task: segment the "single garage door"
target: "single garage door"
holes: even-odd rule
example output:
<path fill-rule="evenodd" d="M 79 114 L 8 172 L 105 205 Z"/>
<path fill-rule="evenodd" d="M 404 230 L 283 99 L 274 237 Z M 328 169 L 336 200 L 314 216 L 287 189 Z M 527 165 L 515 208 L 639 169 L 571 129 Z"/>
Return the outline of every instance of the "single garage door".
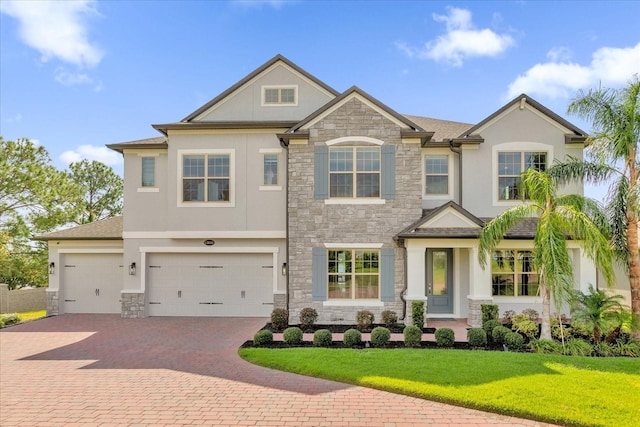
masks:
<path fill-rule="evenodd" d="M 148 312 L 149 316 L 237 316 L 268 317 L 273 309 L 273 258 L 271 254 L 166 254 L 149 254 L 147 266 Z"/>
<path fill-rule="evenodd" d="M 123 279 L 123 254 L 104 254 L 64 254 L 61 279 L 64 307 L 64 312 L 69 313 L 121 313 L 121 307 L 120 301 Z"/>

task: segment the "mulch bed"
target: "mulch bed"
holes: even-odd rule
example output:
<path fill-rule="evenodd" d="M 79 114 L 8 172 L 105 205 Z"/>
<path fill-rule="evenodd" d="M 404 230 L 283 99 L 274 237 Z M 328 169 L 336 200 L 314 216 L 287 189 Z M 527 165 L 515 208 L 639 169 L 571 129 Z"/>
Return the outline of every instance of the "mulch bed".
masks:
<path fill-rule="evenodd" d="M 333 324 L 329 325 L 316 324 L 303 330 L 304 333 L 313 333 L 321 329 L 327 329 L 334 333 L 343 333 L 350 329 L 358 329 L 356 325 L 337 325 Z M 392 334 L 402 334 L 405 327 L 405 324 L 396 324 L 394 327 L 388 328 Z M 277 330 L 273 328 L 271 323 L 267 323 L 261 330 L 269 330 L 274 333 L 282 333 L 284 330 Z M 375 324 L 370 328 L 361 330 L 362 333 L 370 333 L 373 328 L 381 326 L 386 327 L 384 324 Z M 425 334 L 433 334 L 436 328 L 426 327 L 422 329 Z M 292 326 L 300 326 L 298 325 L 289 325 Z"/>

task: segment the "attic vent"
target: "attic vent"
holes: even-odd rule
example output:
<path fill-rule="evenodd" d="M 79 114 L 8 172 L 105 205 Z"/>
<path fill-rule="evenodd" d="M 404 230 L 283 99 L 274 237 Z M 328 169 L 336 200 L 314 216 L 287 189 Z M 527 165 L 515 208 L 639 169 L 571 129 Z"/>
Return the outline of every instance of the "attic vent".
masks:
<path fill-rule="evenodd" d="M 526 97 L 523 97 L 522 99 L 521 97 L 519 109 L 522 110 L 524 110 L 525 106 L 527 100 Z"/>

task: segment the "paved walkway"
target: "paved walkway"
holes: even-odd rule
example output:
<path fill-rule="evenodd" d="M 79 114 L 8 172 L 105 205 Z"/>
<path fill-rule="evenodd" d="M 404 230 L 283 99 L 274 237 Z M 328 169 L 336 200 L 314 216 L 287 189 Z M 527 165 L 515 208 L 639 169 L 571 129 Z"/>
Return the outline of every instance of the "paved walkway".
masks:
<path fill-rule="evenodd" d="M 168 318 L 122 319 L 117 315 L 62 315 L 4 329 L 0 333 L 0 425 L 4 427 L 19 426 L 155 426 L 206 425 L 245 426 L 420 426 L 543 425 L 538 423 L 466 409 L 380 391 L 265 369 L 250 364 L 237 357 L 237 348 L 265 323 L 264 319 L 200 318 Z"/>

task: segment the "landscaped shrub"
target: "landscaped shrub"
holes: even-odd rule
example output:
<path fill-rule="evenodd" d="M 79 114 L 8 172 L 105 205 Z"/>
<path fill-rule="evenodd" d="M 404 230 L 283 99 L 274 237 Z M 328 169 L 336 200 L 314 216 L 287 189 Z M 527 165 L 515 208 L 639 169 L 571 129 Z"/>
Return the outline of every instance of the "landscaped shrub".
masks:
<path fill-rule="evenodd" d="M 391 328 L 395 326 L 396 326 L 398 319 L 396 312 L 391 310 L 386 310 L 381 313 L 382 322 L 387 328 Z"/>
<path fill-rule="evenodd" d="M 551 319 L 550 323 L 551 329 L 551 333 L 552 337 L 561 341 L 566 340 L 572 333 L 572 328 L 564 325 L 555 317 Z"/>
<path fill-rule="evenodd" d="M 302 329 L 307 329 L 314 325 L 317 319 L 318 315 L 317 311 L 313 308 L 308 307 L 302 309 L 299 316 L 300 325 Z"/>
<path fill-rule="evenodd" d="M 9 325 L 15 324 L 20 322 L 20 320 L 19 316 L 15 313 L 7 313 L 5 314 L 1 314 L 0 317 L 2 325 L 0 327 L 3 327 Z"/>
<path fill-rule="evenodd" d="M 450 328 L 440 328 L 435 331 L 435 336 L 436 342 L 439 347 L 453 347 L 455 340 L 455 336 L 454 331 Z"/>
<path fill-rule="evenodd" d="M 371 345 L 374 347 L 383 347 L 387 346 L 390 340 L 391 335 L 389 329 L 384 327 L 379 326 L 373 329 L 371 333 Z"/>
<path fill-rule="evenodd" d="M 422 338 L 422 329 L 414 325 L 410 325 L 405 328 L 403 332 L 404 336 L 404 343 L 406 347 L 420 347 L 421 342 Z"/>
<path fill-rule="evenodd" d="M 343 342 L 346 347 L 358 347 L 362 345 L 362 335 L 360 331 L 352 328 L 344 332 L 343 338 Z"/>
<path fill-rule="evenodd" d="M 613 354 L 618 356 L 633 357 L 637 358 L 640 357 L 640 343 L 636 341 L 625 341 L 619 339 L 612 347 Z"/>
<path fill-rule="evenodd" d="M 593 347 L 593 353 L 595 356 L 604 357 L 608 357 L 613 356 L 615 355 L 614 350 L 614 346 L 606 342 L 602 342 L 595 344 Z"/>
<path fill-rule="evenodd" d="M 269 330 L 260 330 L 254 335 L 254 339 L 253 341 L 255 346 L 261 346 L 269 344 L 273 342 L 273 333 Z"/>
<path fill-rule="evenodd" d="M 370 330 L 371 327 L 374 321 L 374 315 L 371 311 L 367 310 L 357 311 L 356 318 L 357 326 L 360 331 Z"/>
<path fill-rule="evenodd" d="M 313 340 L 313 346 L 318 347 L 330 347 L 332 343 L 332 334 L 330 330 L 326 329 L 319 329 L 314 333 Z"/>
<path fill-rule="evenodd" d="M 527 345 L 531 350 L 537 353 L 550 354 L 562 354 L 563 350 L 561 344 L 556 341 L 552 340 L 544 339 L 534 339 Z"/>
<path fill-rule="evenodd" d="M 588 328 L 584 323 L 574 319 L 573 318 L 570 324 L 571 326 L 571 336 L 578 338 L 591 338 L 591 333 Z"/>
<path fill-rule="evenodd" d="M 593 346 L 585 340 L 576 338 L 571 338 L 565 342 L 564 351 L 564 355 L 579 356 L 589 356 L 593 351 Z"/>
<path fill-rule="evenodd" d="M 524 314 L 520 314 L 512 317 L 512 330 L 523 334 L 529 338 L 529 340 L 533 339 L 537 336 L 538 332 L 538 324 L 530 319 L 528 315 Z"/>
<path fill-rule="evenodd" d="M 487 337 L 488 342 L 493 342 L 493 337 L 492 335 L 493 329 L 497 327 L 502 325 L 498 320 L 492 319 L 488 320 L 483 323 L 483 329 L 485 330 Z"/>
<path fill-rule="evenodd" d="M 502 320 L 503 324 L 511 324 L 513 318 L 516 314 L 514 310 L 506 310 L 504 313 Z"/>
<path fill-rule="evenodd" d="M 482 319 L 483 325 L 486 321 L 491 320 L 498 320 L 499 311 L 498 310 L 498 305 L 494 304 L 481 304 Z"/>
<path fill-rule="evenodd" d="M 487 343 L 487 335 L 484 329 L 480 328 L 470 328 L 467 333 L 467 339 L 470 346 L 477 347 L 484 347 Z"/>
<path fill-rule="evenodd" d="M 283 339 L 285 343 L 292 345 L 297 345 L 303 343 L 303 330 L 298 327 L 290 327 L 285 329 L 283 333 Z"/>
<path fill-rule="evenodd" d="M 493 329 L 492 334 L 493 341 L 499 344 L 504 344 L 505 342 L 505 336 L 513 331 L 510 330 L 510 329 L 504 326 L 498 326 Z"/>
<path fill-rule="evenodd" d="M 413 325 L 417 326 L 422 329 L 425 325 L 425 318 L 424 301 L 412 301 L 412 319 Z"/>
<path fill-rule="evenodd" d="M 524 309 L 521 313 L 528 317 L 530 321 L 537 322 L 539 319 L 539 312 L 534 309 L 528 308 L 530 309 Z"/>
<path fill-rule="evenodd" d="M 524 340 L 523 336 L 516 332 L 510 332 L 505 335 L 504 339 L 504 343 L 509 350 L 514 351 L 518 351 L 522 348 L 524 344 Z"/>
<path fill-rule="evenodd" d="M 272 328 L 277 331 L 284 330 L 288 325 L 288 310 L 277 308 L 272 311 L 271 316 L 271 320 Z"/>

